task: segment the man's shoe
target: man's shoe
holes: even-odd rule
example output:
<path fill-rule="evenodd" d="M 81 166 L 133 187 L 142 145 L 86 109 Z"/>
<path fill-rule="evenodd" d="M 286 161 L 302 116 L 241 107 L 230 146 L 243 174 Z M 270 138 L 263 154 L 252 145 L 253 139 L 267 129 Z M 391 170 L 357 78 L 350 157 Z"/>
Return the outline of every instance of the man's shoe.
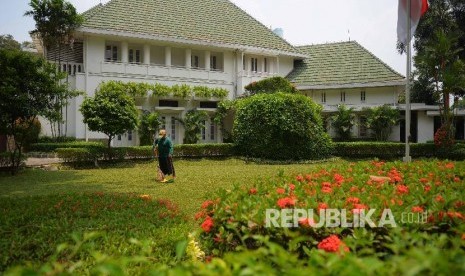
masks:
<path fill-rule="evenodd" d="M 165 178 L 160 182 L 163 183 L 167 183 L 169 181 Z"/>

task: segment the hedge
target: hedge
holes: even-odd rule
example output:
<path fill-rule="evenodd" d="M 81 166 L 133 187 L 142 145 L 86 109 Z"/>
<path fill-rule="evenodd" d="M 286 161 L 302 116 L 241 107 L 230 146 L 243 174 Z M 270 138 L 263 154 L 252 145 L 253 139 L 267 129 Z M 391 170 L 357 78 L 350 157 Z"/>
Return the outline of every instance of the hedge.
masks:
<path fill-rule="evenodd" d="M 99 142 L 72 141 L 74 142 L 57 142 L 43 143 L 39 143 L 31 144 L 29 148 L 30 153 L 31 152 L 55 152 L 57 149 L 62 148 L 104 148 L 105 146 L 103 143 Z"/>
<path fill-rule="evenodd" d="M 399 158 L 405 155 L 405 143 L 385 142 L 336 142 L 333 155 L 340 157 L 353 158 L 375 158 L 388 159 Z M 451 149 L 447 151 L 440 150 L 432 143 L 415 143 L 410 145 L 410 155 L 415 158 L 424 157 L 434 157 L 451 159 L 456 160 L 465 160 L 465 145 L 461 144 L 457 144 Z"/>
<path fill-rule="evenodd" d="M 121 161 L 127 159 L 131 160 L 140 159 L 148 159 L 153 158 L 153 151 L 152 146 L 130 147 L 111 148 L 110 150 L 102 146 L 90 146 L 92 147 L 70 148 L 57 148 L 56 150 L 58 157 L 69 163 L 75 163 L 94 162 L 98 160 L 117 160 Z M 174 157 L 186 157 L 190 158 L 209 157 L 226 157 L 234 155 L 234 144 L 183 144 L 174 146 Z"/>

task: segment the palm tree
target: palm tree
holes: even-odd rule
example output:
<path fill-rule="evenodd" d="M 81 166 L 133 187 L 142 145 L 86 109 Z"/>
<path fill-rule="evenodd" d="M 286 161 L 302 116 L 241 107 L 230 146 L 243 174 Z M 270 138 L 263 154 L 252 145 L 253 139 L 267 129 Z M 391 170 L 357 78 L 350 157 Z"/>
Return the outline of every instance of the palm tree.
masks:
<path fill-rule="evenodd" d="M 183 143 L 186 144 L 196 144 L 200 139 L 200 135 L 201 131 L 204 126 L 204 122 L 209 118 L 208 114 L 204 111 L 190 110 L 186 114 L 184 119 L 177 119 L 183 126 L 185 130 L 184 138 Z"/>

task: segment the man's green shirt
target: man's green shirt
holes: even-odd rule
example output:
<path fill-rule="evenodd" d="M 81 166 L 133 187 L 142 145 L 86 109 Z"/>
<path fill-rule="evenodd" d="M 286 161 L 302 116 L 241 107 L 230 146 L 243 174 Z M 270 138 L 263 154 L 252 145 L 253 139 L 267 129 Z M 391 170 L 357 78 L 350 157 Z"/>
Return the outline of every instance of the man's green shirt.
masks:
<path fill-rule="evenodd" d="M 163 138 L 157 138 L 154 143 L 153 147 L 156 148 L 158 148 L 158 155 L 161 157 L 167 157 L 171 154 L 172 156 L 173 152 L 173 144 L 169 137 L 165 137 Z"/>

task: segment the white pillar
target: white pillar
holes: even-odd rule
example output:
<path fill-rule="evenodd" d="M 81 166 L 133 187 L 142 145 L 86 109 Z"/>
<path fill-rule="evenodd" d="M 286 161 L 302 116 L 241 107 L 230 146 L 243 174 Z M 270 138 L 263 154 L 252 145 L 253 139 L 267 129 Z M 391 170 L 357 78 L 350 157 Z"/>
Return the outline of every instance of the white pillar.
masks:
<path fill-rule="evenodd" d="M 209 71 L 211 70 L 211 66 L 210 62 L 211 58 L 211 52 L 209 51 L 205 51 L 205 70 Z"/>
<path fill-rule="evenodd" d="M 121 45 L 121 61 L 124 63 L 128 63 L 128 42 L 123 41 Z"/>
<path fill-rule="evenodd" d="M 264 56 L 261 60 L 261 71 L 262 73 L 265 72 L 265 58 Z"/>
<path fill-rule="evenodd" d="M 171 47 L 167 46 L 166 48 L 165 46 L 165 66 L 171 67 L 170 66 L 172 65 L 171 58 L 172 60 L 171 55 Z"/>
<path fill-rule="evenodd" d="M 151 58 L 150 53 L 151 55 L 150 51 L 151 51 L 150 49 L 150 45 L 146 44 L 144 46 L 144 55 L 143 60 L 144 64 L 149 65 L 150 63 Z"/>
<path fill-rule="evenodd" d="M 186 49 L 185 52 L 185 68 L 190 69 L 192 66 L 192 50 L 190 49 Z"/>

